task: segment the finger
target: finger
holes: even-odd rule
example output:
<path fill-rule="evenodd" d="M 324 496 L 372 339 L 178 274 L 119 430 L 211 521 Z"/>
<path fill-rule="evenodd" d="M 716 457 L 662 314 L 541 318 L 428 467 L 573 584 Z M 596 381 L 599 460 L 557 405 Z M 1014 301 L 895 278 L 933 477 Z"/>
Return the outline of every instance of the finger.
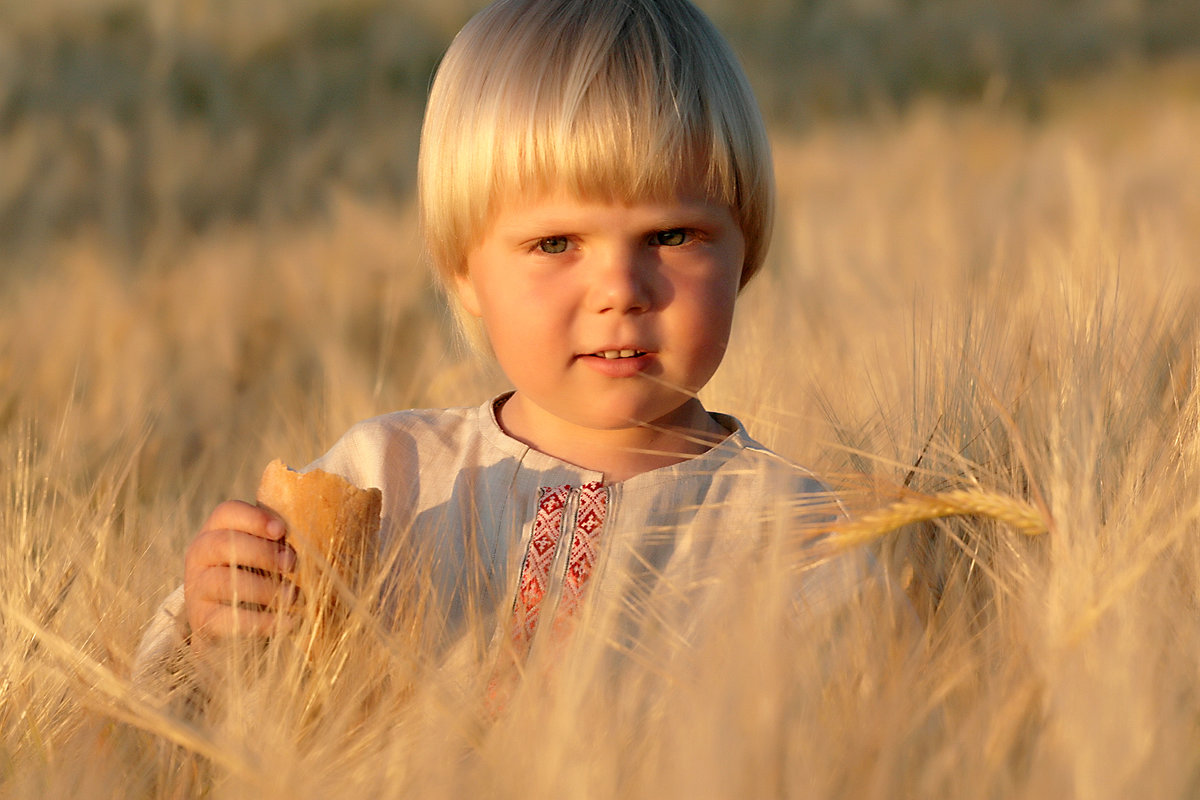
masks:
<path fill-rule="evenodd" d="M 192 583 L 192 603 L 215 603 L 225 605 L 240 605 L 267 610 L 289 610 L 296 605 L 299 599 L 299 591 L 293 583 L 273 573 L 267 573 L 227 566 L 215 566 L 200 572 Z"/>
<path fill-rule="evenodd" d="M 192 628 L 192 637 L 210 641 L 249 636 L 266 637 L 288 632 L 294 628 L 297 623 L 297 616 L 288 614 L 245 607 L 213 604 L 205 610 L 204 614 Z"/>
<path fill-rule="evenodd" d="M 193 635 L 193 644 L 201 644 L 210 639 L 247 634 L 261 634 L 268 629 L 267 616 L 291 616 L 299 601 L 300 592 L 293 584 L 277 577 L 266 576 L 247 570 L 225 567 L 215 567 L 201 573 L 187 588 L 187 620 Z M 245 612 L 245 624 L 239 628 L 234 625 L 229 609 Z M 290 630 L 292 622 L 283 627 Z"/>
<path fill-rule="evenodd" d="M 222 503 L 216 507 L 201 530 L 240 530 L 258 537 L 274 541 L 282 540 L 286 533 L 286 526 L 281 517 L 269 508 L 235 500 L 231 500 Z"/>
<path fill-rule="evenodd" d="M 289 573 L 295 569 L 296 557 L 295 551 L 285 542 L 266 539 L 238 530 L 204 530 L 190 544 L 185 555 L 185 584 L 191 576 L 212 566 L 244 566 L 270 573 Z"/>

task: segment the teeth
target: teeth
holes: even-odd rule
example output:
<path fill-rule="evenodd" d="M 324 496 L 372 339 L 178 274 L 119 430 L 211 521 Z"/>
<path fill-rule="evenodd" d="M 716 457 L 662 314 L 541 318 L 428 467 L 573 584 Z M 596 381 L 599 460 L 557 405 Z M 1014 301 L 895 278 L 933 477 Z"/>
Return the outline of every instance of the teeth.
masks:
<path fill-rule="evenodd" d="M 626 349 L 622 350 L 614 350 L 602 351 L 597 354 L 606 359 L 627 358 L 637 355 L 638 351 L 630 349 Z"/>

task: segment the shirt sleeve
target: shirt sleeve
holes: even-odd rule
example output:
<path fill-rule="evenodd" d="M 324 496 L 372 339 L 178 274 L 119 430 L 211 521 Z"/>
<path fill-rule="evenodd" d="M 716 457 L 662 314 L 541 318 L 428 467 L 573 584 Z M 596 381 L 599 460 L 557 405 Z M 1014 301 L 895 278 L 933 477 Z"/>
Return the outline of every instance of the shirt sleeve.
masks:
<path fill-rule="evenodd" d="M 131 678 L 137 685 L 150 686 L 166 678 L 177 662 L 180 654 L 187 644 L 188 630 L 185 615 L 184 587 L 180 585 L 164 599 L 148 625 L 135 654 Z"/>

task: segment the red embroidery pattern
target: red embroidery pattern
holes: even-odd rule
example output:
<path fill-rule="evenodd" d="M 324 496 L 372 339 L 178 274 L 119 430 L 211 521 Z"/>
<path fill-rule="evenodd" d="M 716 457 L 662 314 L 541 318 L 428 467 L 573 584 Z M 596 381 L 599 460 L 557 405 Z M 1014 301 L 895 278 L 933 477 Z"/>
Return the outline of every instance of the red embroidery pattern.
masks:
<path fill-rule="evenodd" d="M 573 487 L 540 487 L 538 507 L 522 567 L 510 628 L 512 650 L 501 656 L 494 668 L 486 689 L 485 706 L 492 717 L 498 716 L 506 707 L 520 674 L 520 665 L 529 652 L 537 627 L 563 525 L 565 508 Z M 597 547 L 606 514 L 608 491 L 600 482 L 591 482 L 580 488 L 561 593 L 552 628 L 554 640 L 561 643 L 570 629 L 574 615 L 581 604 L 585 585 L 590 577 L 597 558 Z"/>
<path fill-rule="evenodd" d="M 591 575 L 597 558 L 598 546 L 603 528 L 608 497 L 607 489 L 598 481 L 581 486 L 580 498 L 561 595 L 555 617 L 553 629 L 557 639 L 570 630 L 570 622 L 582 603 L 584 588 Z"/>
<path fill-rule="evenodd" d="M 519 582 L 512 621 L 511 636 L 517 654 L 523 655 L 527 652 L 537 627 L 541 604 L 547 590 L 549 575 L 554 559 L 563 521 L 564 508 L 571 486 L 543 487 L 539 489 L 539 503 Z"/>

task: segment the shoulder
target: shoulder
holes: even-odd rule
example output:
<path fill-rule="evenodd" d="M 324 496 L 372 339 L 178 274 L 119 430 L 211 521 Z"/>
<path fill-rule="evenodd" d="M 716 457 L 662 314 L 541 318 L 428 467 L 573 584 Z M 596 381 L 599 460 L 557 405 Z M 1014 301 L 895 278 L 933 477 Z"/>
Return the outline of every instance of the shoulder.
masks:
<path fill-rule="evenodd" d="M 387 442 L 393 439 L 407 437 L 421 441 L 443 441 L 456 439 L 458 432 L 470 427 L 477 408 L 440 408 L 436 409 L 412 409 L 395 411 L 358 422 L 343 435 L 335 446 L 368 446 L 373 443 Z"/>
<path fill-rule="evenodd" d="M 749 495 L 765 501 L 785 500 L 793 503 L 799 501 L 811 505 L 828 503 L 836 507 L 838 503 L 830 486 L 811 469 L 772 450 L 750 436 L 745 427 L 734 417 L 722 414 L 713 414 L 721 424 L 731 430 L 730 436 L 714 451 L 714 479 L 726 484 L 729 491 L 741 495 Z"/>
<path fill-rule="evenodd" d="M 388 476 L 402 475 L 419 468 L 430 460 L 436 461 L 461 450 L 471 439 L 480 437 L 476 408 L 450 408 L 446 409 L 414 409 L 392 412 L 358 422 L 345 432 L 327 452 L 310 464 L 306 469 L 318 468 L 337 474 L 361 486 L 382 486 Z"/>
<path fill-rule="evenodd" d="M 796 568 L 792 599 L 797 610 L 808 616 L 818 613 L 839 613 L 856 608 L 869 596 L 876 602 L 884 602 L 905 618 L 911 611 L 911 604 L 867 546 L 844 548 L 832 546 L 828 535 L 830 527 L 848 518 L 847 509 L 835 489 L 814 471 L 775 452 L 749 436 L 741 424 L 731 437 L 733 448 L 725 468 L 731 484 L 739 488 L 735 491 L 753 511 L 750 517 L 774 542 L 767 552 L 791 554 L 785 561 Z"/>
<path fill-rule="evenodd" d="M 713 416 L 730 434 L 709 451 L 694 458 L 629 479 L 620 489 L 625 518 L 665 525 L 684 523 L 697 530 L 720 531 L 731 542 L 750 536 L 746 541 L 758 541 L 758 532 L 803 526 L 806 530 L 825 527 L 840 514 L 840 505 L 828 486 L 812 470 L 774 452 L 750 436 L 737 420 L 724 414 Z"/>

